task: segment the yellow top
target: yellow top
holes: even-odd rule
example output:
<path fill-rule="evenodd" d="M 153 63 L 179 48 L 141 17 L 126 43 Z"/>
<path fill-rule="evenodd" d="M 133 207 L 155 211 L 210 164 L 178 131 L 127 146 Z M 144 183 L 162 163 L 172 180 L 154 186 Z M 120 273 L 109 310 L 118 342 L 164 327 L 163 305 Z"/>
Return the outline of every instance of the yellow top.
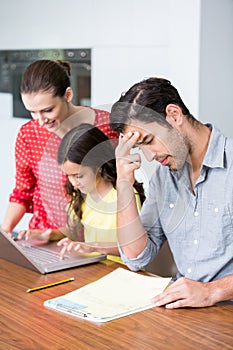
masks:
<path fill-rule="evenodd" d="M 81 222 L 84 227 L 84 238 L 85 242 L 117 242 L 117 192 L 113 187 L 102 199 L 97 202 L 93 200 L 91 196 L 87 194 L 85 201 L 82 205 L 82 217 Z M 137 203 L 139 210 L 141 209 L 140 198 L 136 191 L 135 192 Z"/>
<path fill-rule="evenodd" d="M 84 228 L 84 242 L 110 242 L 117 243 L 117 192 L 113 187 L 105 196 L 98 201 L 93 200 L 90 194 L 87 194 L 85 200 L 82 205 L 82 217 L 81 222 Z M 112 261 L 116 261 L 122 263 L 120 256 L 107 255 L 107 259 Z M 138 210 L 141 210 L 141 205 L 140 196 L 134 188 Z M 75 216 L 74 212 L 71 210 L 71 216 Z"/>

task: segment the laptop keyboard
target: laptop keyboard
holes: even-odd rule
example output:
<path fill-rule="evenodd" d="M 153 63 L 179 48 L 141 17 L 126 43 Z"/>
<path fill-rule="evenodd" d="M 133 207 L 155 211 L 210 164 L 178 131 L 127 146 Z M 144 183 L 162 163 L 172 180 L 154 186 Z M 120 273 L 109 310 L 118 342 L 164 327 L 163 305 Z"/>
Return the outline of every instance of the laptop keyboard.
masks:
<path fill-rule="evenodd" d="M 35 263 L 40 264 L 52 264 L 57 263 L 62 260 L 60 260 L 60 256 L 58 252 L 54 252 L 52 251 L 46 250 L 37 246 L 33 246 L 29 244 L 24 244 L 26 245 L 21 245 L 21 247 L 25 252 L 28 257 L 32 259 Z M 69 255 L 65 255 L 62 261 L 67 260 L 70 258 Z"/>

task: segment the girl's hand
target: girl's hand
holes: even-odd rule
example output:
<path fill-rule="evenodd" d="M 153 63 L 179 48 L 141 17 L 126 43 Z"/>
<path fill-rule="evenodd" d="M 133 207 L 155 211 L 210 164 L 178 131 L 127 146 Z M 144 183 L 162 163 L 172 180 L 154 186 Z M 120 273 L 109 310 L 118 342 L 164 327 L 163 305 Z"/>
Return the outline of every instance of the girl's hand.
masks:
<path fill-rule="evenodd" d="M 91 245 L 87 243 L 74 241 L 70 240 L 67 236 L 66 238 L 64 238 L 57 243 L 57 245 L 62 247 L 61 251 L 60 252 L 60 258 L 63 259 L 65 254 L 74 251 L 82 253 L 90 253 L 96 251 L 95 246 Z"/>

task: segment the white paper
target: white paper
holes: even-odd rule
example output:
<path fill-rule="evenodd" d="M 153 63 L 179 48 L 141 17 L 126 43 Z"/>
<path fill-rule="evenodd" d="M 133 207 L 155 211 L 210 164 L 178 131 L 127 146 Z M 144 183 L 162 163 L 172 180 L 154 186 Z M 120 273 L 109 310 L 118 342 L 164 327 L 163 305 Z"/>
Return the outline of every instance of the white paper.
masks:
<path fill-rule="evenodd" d="M 100 279 L 83 287 L 61 297 L 46 301 L 44 305 L 50 308 L 80 317 L 83 317 L 98 322 L 104 322 L 140 311 L 148 309 L 154 306 L 151 300 L 152 298 L 162 292 L 167 286 L 171 280 L 171 278 L 162 278 L 143 275 L 122 268 L 118 268 Z"/>

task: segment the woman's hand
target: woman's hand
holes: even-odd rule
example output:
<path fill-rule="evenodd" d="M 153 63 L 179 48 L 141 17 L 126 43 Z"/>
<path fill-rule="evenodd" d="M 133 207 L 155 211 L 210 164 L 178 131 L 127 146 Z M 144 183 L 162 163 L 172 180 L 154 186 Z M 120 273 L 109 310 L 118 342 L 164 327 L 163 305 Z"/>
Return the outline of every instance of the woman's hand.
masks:
<path fill-rule="evenodd" d="M 19 240 L 23 239 L 30 240 L 28 239 L 34 240 L 49 241 L 54 240 L 58 240 L 65 236 L 58 230 L 60 229 L 55 229 L 39 230 L 35 229 L 37 230 L 21 230 L 18 234 L 17 239 Z"/>

